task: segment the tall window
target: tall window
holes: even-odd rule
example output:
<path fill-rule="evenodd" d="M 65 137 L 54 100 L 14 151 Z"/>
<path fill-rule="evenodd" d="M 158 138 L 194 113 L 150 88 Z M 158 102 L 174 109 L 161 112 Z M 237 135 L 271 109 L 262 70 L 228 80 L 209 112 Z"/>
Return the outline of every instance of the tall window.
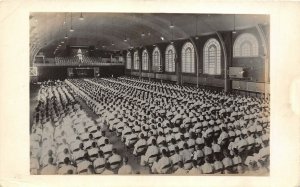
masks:
<path fill-rule="evenodd" d="M 139 68 L 139 60 L 138 51 L 135 51 L 134 54 L 134 65 L 133 63 L 134 67 L 134 70 L 138 70 Z"/>
<path fill-rule="evenodd" d="M 233 50 L 233 57 L 257 57 L 258 55 L 258 42 L 256 37 L 252 34 L 248 33 L 245 33 L 238 36 L 234 43 Z"/>
<path fill-rule="evenodd" d="M 152 70 L 158 72 L 156 71 L 161 71 L 161 63 L 160 56 L 160 52 L 158 48 L 159 47 L 155 47 L 154 51 L 153 49 L 153 55 L 152 53 L 153 57 L 153 63 Z"/>
<path fill-rule="evenodd" d="M 130 52 L 127 53 L 126 62 L 126 69 L 131 69 L 131 56 Z"/>
<path fill-rule="evenodd" d="M 143 50 L 142 57 L 142 70 L 143 70 L 147 71 L 149 66 L 149 58 L 147 50 L 145 50 L 147 49 Z"/>
<path fill-rule="evenodd" d="M 221 73 L 221 48 L 219 43 L 216 39 L 212 38 L 207 41 L 204 46 L 204 56 L 203 54 L 204 60 L 204 74 L 216 75 L 220 75 Z"/>
<path fill-rule="evenodd" d="M 194 73 L 195 71 L 195 52 L 194 47 L 191 42 L 186 42 L 182 48 L 182 66 L 182 72 L 185 73 Z"/>
<path fill-rule="evenodd" d="M 175 49 L 173 45 L 169 45 L 166 49 L 165 56 L 165 60 L 166 62 L 165 67 L 165 71 L 168 72 L 175 72 L 175 62 L 174 57 L 175 59 Z"/>

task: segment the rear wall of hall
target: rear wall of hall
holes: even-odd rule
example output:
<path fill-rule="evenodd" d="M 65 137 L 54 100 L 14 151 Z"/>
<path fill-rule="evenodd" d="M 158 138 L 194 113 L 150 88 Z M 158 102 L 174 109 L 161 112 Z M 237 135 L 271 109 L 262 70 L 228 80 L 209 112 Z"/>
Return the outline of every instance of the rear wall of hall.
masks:
<path fill-rule="evenodd" d="M 58 79 L 63 80 L 67 78 L 68 78 L 68 68 L 76 68 L 76 66 L 40 66 L 38 67 L 37 68 L 38 73 L 37 80 L 39 81 L 54 80 Z M 99 70 L 100 77 L 111 77 L 112 75 L 115 77 L 121 76 L 124 75 L 124 66 L 81 66 L 81 68 L 86 68 L 84 67 L 93 68 L 95 67 L 100 69 Z"/>

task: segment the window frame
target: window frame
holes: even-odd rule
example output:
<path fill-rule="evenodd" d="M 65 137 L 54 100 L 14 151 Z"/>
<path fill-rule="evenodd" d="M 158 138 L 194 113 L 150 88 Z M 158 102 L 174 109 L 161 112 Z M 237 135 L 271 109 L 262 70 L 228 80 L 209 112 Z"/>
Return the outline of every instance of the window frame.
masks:
<path fill-rule="evenodd" d="M 153 51 L 152 54 L 152 71 L 155 72 L 160 72 L 162 71 L 158 71 L 159 66 L 162 67 L 161 57 L 161 53 L 159 48 L 156 46 Z M 157 58 L 154 57 L 156 57 L 155 53 L 156 55 L 157 53 Z M 157 63 L 156 61 L 157 59 Z M 157 66 L 157 70 L 156 68 Z"/>
<path fill-rule="evenodd" d="M 181 73 L 188 74 L 195 74 L 196 72 L 196 64 L 195 66 L 196 59 L 196 55 L 195 46 L 191 43 L 193 42 L 188 41 L 182 46 L 181 53 Z M 189 56 L 185 53 L 189 48 L 191 51 Z M 187 62 L 186 63 L 187 58 L 190 58 L 191 60 L 192 61 L 188 64 L 186 64 Z M 186 69 L 189 69 L 193 71 L 186 71 Z"/>
<path fill-rule="evenodd" d="M 148 49 L 144 49 L 142 53 L 142 71 L 149 71 L 149 54 L 147 50 Z M 146 62 L 145 60 L 146 58 Z"/>
<path fill-rule="evenodd" d="M 135 51 L 134 53 L 134 57 L 133 60 L 134 58 L 133 63 L 133 70 L 137 70 L 135 71 L 139 70 L 140 66 L 139 62 L 140 62 L 138 51 Z"/>
<path fill-rule="evenodd" d="M 126 69 L 131 70 L 132 68 L 132 60 L 131 53 L 129 50 L 126 55 Z M 130 59 L 130 63 L 128 63 L 128 59 Z"/>
<path fill-rule="evenodd" d="M 233 58 L 246 58 L 259 57 L 259 45 L 257 37 L 254 34 L 250 33 L 243 33 L 239 35 L 238 35 L 235 40 L 233 46 Z M 249 43 L 250 45 L 250 51 L 249 55 L 244 55 L 242 49 L 243 44 L 246 44 L 244 43 Z"/>
<path fill-rule="evenodd" d="M 220 42 L 215 38 L 209 38 L 204 45 L 203 50 L 203 74 L 213 76 L 220 76 L 222 73 L 221 60 L 222 56 Z M 213 56 L 211 56 L 212 51 L 211 50 L 213 47 L 215 55 Z M 211 60 L 212 57 L 215 58 L 213 64 Z"/>
<path fill-rule="evenodd" d="M 174 45 L 170 44 L 169 44 L 166 49 L 165 52 L 165 72 L 170 73 L 175 73 L 176 71 L 176 66 L 175 61 L 176 51 Z M 171 52 L 171 53 L 168 52 L 172 51 Z M 171 54 L 171 58 L 170 56 Z"/>

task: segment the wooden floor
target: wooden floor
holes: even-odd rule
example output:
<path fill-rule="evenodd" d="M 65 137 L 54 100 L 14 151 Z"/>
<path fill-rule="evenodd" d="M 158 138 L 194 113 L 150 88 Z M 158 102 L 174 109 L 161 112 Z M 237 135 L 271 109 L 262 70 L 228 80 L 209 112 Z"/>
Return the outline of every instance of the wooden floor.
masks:
<path fill-rule="evenodd" d="M 125 144 L 121 142 L 120 137 L 116 136 L 115 132 L 110 132 L 105 126 L 106 135 L 109 139 L 109 141 L 115 146 L 113 147 L 117 149 L 118 155 L 119 153 L 122 157 L 127 156 L 128 158 L 128 163 L 131 165 L 133 169 L 135 174 L 140 174 L 144 175 L 146 174 L 150 174 L 150 168 L 146 166 L 147 167 L 140 166 L 140 158 L 141 157 L 137 158 L 131 153 L 133 152 L 133 148 L 129 150 L 123 145 Z M 32 124 L 32 115 L 34 111 L 34 109 L 38 102 L 37 101 L 37 96 L 36 98 L 39 88 L 38 84 L 33 86 L 31 86 L 30 91 L 30 124 Z M 81 99 L 77 97 L 76 99 L 80 102 L 81 107 L 87 112 L 87 115 L 93 119 L 97 119 L 98 117 Z"/>

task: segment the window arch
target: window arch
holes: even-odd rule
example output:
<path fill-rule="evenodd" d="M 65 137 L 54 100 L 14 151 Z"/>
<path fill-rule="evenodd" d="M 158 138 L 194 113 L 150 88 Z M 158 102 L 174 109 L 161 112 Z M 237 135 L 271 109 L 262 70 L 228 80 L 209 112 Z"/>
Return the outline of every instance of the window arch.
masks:
<path fill-rule="evenodd" d="M 204 65 L 203 70 L 204 68 L 204 74 L 215 75 L 220 75 L 221 73 L 221 48 L 219 43 L 216 39 L 212 38 L 205 43 L 203 51 L 204 53 L 203 57 L 204 59 Z"/>
<path fill-rule="evenodd" d="M 175 72 L 175 52 L 176 54 L 174 46 L 171 44 L 166 48 L 165 57 L 165 63 L 166 61 L 165 67 L 165 71 L 168 72 Z"/>
<path fill-rule="evenodd" d="M 257 57 L 258 55 L 258 43 L 257 39 L 253 34 L 247 33 L 242 33 L 244 34 L 239 35 L 235 41 L 234 43 L 233 50 L 233 57 Z"/>
<path fill-rule="evenodd" d="M 148 69 L 149 65 L 149 56 L 147 50 L 145 49 L 142 53 L 142 70 L 143 70 L 147 71 L 149 68 Z"/>
<path fill-rule="evenodd" d="M 128 52 L 126 58 L 126 69 L 131 69 L 131 56 L 130 52 Z"/>
<path fill-rule="evenodd" d="M 161 56 L 160 51 L 158 47 L 154 47 L 156 48 L 154 49 L 152 54 L 153 58 L 152 69 L 154 71 L 161 71 L 161 66 L 162 68 L 161 63 Z"/>
<path fill-rule="evenodd" d="M 195 71 L 195 50 L 193 44 L 190 42 L 188 42 L 184 44 L 182 48 L 182 54 L 181 58 L 182 66 L 182 72 L 185 73 L 194 73 Z"/>
<path fill-rule="evenodd" d="M 139 68 L 139 60 L 138 51 L 135 51 L 134 54 L 134 64 L 133 62 L 134 68 L 133 66 L 134 70 L 138 70 Z"/>

